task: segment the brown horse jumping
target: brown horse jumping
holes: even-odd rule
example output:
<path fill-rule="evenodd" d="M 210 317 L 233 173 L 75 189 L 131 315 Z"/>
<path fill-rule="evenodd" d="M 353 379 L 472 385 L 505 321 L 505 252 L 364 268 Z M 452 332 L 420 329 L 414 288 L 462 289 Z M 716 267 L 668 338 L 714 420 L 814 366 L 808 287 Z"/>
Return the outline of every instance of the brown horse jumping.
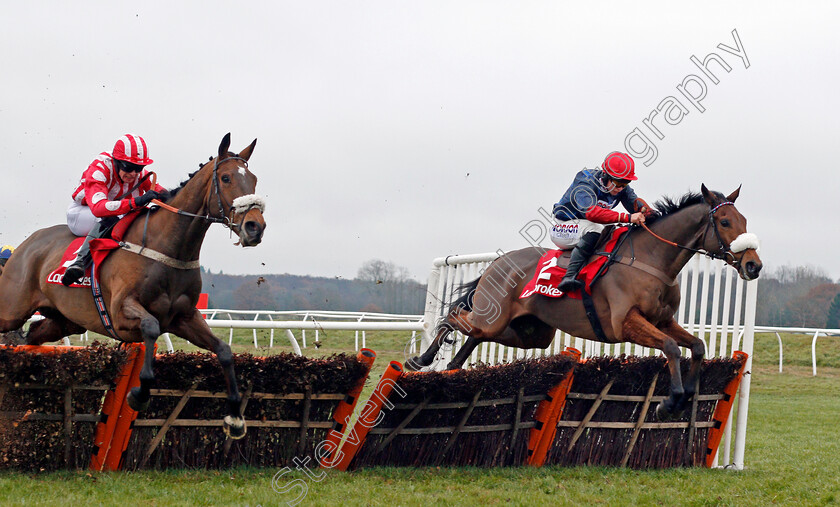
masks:
<path fill-rule="evenodd" d="M 549 346 L 558 328 L 577 337 L 611 343 L 630 342 L 661 350 L 668 359 L 671 381 L 671 394 L 657 409 L 658 416 L 665 418 L 681 412 L 694 393 L 696 379 L 705 351 L 704 342 L 685 330 L 673 319 L 681 301 L 676 276 L 695 252 L 702 251 L 722 259 L 737 269 L 739 276 L 747 281 L 757 278 L 762 267 L 757 251 L 757 238 L 746 231 L 746 218 L 733 206 L 741 187 L 725 198 L 720 192 L 711 192 L 703 185 L 701 194 L 690 193 L 675 201 L 667 198 L 656 204 L 657 213 L 646 221 L 651 231 L 660 238 L 641 228 L 634 228 L 616 253 L 635 262 L 636 266 L 614 263 L 593 288 L 592 298 L 605 339 L 597 337 L 581 300 L 569 298 L 550 298 L 538 293 L 523 299 L 518 298 L 535 270 L 542 251 L 532 247 L 507 253 L 492 263 L 480 278 L 462 287 L 463 295 L 452 304 L 444 320 L 437 326 L 435 339 L 424 353 L 408 361 L 407 367 L 417 369 L 432 365 L 440 348 L 454 329 L 470 337 L 449 364 L 448 369 L 460 368 L 479 343 L 490 341 L 517 348 L 545 348 Z M 691 349 L 691 364 L 684 388 L 679 367 L 680 346 Z"/>
<path fill-rule="evenodd" d="M 242 438 L 246 430 L 240 409 L 241 399 L 238 390 L 230 347 L 214 335 L 195 306 L 202 288 L 198 261 L 202 242 L 212 222 L 223 223 L 238 235 L 241 246 L 255 246 L 261 242 L 265 225 L 262 199 L 254 194 L 257 178 L 248 168 L 248 162 L 256 143 L 256 139 L 238 154 L 229 152 L 230 133 L 222 139 L 217 156 L 206 163 L 177 189 L 173 190 L 169 205 L 180 210 L 176 213 L 161 209 L 154 211 L 145 210 L 129 227 L 123 242 L 146 246 L 145 253 L 154 252 L 152 258 L 121 249 L 116 250 L 97 268 L 105 303 L 118 338 L 125 342 L 143 342 L 145 346 L 145 362 L 139 375 L 140 385 L 128 394 L 129 406 L 138 411 L 148 407 L 154 376 L 154 343 L 162 333 L 170 332 L 216 354 L 223 369 L 228 389 L 228 414 L 224 419 L 224 429 L 234 438 Z M 107 335 L 89 290 L 46 283 L 48 274 L 59 266 L 63 253 L 75 237 L 64 224 L 36 231 L 21 244 L 5 267 L 0 278 L 0 333 L 18 329 L 37 311 L 46 318 L 32 323 L 25 338 L 27 344 L 37 345 L 87 330 Z"/>

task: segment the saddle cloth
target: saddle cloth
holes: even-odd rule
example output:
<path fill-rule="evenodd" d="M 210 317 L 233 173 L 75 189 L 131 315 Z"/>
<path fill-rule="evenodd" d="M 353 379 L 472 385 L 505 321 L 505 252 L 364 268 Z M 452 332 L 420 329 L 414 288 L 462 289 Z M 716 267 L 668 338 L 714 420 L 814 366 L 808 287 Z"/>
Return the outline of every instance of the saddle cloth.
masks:
<path fill-rule="evenodd" d="M 561 257 L 570 250 L 553 249 L 546 252 L 539 260 L 534 276 L 524 288 L 519 298 L 523 299 L 536 294 L 541 294 L 548 297 L 559 298 L 566 294 L 557 287 L 566 272 L 566 266 L 560 266 Z M 577 279 L 584 281 L 584 289 L 591 295 L 591 286 L 597 273 L 607 261 L 607 257 L 603 255 L 596 255 L 589 263 L 582 268 Z M 599 248 L 598 252 L 611 253 L 622 235 L 630 229 L 627 227 L 617 227 L 612 232 L 608 240 Z M 582 299 L 581 290 L 576 290 L 568 293 L 568 296 L 575 299 Z"/>
<path fill-rule="evenodd" d="M 132 212 L 123 217 L 113 228 L 111 232 L 111 238 L 97 238 L 90 241 L 90 248 L 94 263 L 98 266 L 114 250 L 119 248 L 119 244 L 129 225 L 140 215 L 136 212 Z M 58 268 L 49 273 L 46 282 L 53 284 L 61 284 L 61 280 L 66 270 L 74 261 L 86 237 L 76 237 L 68 246 L 63 255 Z M 77 283 L 71 285 L 71 287 L 91 287 L 90 270 L 89 266 L 85 271 L 85 276 Z"/>

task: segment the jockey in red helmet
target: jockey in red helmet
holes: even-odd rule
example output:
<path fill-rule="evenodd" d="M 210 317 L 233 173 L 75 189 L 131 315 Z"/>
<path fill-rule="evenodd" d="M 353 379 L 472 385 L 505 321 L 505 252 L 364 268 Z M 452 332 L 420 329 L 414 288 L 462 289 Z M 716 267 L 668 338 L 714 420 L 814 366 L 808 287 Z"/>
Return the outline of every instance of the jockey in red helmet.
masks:
<path fill-rule="evenodd" d="M 613 152 L 607 155 L 600 169 L 585 169 L 578 172 L 572 184 L 553 208 L 555 223 L 550 235 L 552 241 L 560 248 L 574 247 L 565 276 L 557 287 L 565 293 L 583 286 L 576 278 L 581 269 L 591 255 L 605 224 L 618 223 L 630 223 L 639 224 L 645 222 L 645 216 L 651 213 L 650 206 L 636 195 L 629 185 L 631 181 L 637 180 L 634 169 L 634 161 L 627 153 Z M 622 213 L 613 210 L 620 202 L 629 213 Z"/>
<path fill-rule="evenodd" d="M 144 167 L 154 162 L 149 156 L 145 140 L 138 135 L 126 134 L 116 141 L 112 153 L 103 152 L 90 164 L 81 177 L 80 183 L 72 195 L 73 201 L 67 209 L 67 225 L 76 236 L 87 236 L 74 261 L 66 270 L 61 282 L 67 286 L 77 282 L 83 275 L 90 260 L 89 241 L 94 238 L 100 237 L 122 216 L 132 210 L 146 205 L 153 199 L 164 199 L 168 194 L 165 188 L 155 183 L 154 189 Z"/>

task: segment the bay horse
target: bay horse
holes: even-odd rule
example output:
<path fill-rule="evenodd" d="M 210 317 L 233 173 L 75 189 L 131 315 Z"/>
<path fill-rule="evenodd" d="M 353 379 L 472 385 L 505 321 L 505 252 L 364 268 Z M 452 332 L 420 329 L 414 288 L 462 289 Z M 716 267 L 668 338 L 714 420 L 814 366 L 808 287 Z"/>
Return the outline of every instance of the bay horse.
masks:
<path fill-rule="evenodd" d="M 690 192 L 677 200 L 665 198 L 654 206 L 656 210 L 646 223 L 649 228 L 635 227 L 615 252 L 623 258 L 632 260 L 633 266 L 622 263 L 613 263 L 591 290 L 598 321 L 603 331 L 602 338 L 598 337 L 587 315 L 582 300 L 568 297 L 553 298 L 537 293 L 523 299 L 518 298 L 535 272 L 542 251 L 534 247 L 509 252 L 492 262 L 479 278 L 461 287 L 462 296 L 451 304 L 444 319 L 437 326 L 434 340 L 427 350 L 407 362 L 407 367 L 415 370 L 431 365 L 451 331 L 456 330 L 469 337 L 446 368 L 459 369 L 480 343 L 490 341 L 517 348 L 545 348 L 549 346 L 558 328 L 576 337 L 610 343 L 629 342 L 661 350 L 667 358 L 671 378 L 670 395 L 657 408 L 657 415 L 663 419 L 679 415 L 694 394 L 695 382 L 706 349 L 703 341 L 684 330 L 674 318 L 680 302 L 680 290 L 675 277 L 698 250 L 724 260 L 736 269 L 743 280 L 758 278 L 762 265 L 757 251 L 758 239 L 746 231 L 746 219 L 733 204 L 739 195 L 740 187 L 726 197 L 703 186 L 700 194 Z M 691 349 L 691 363 L 684 388 L 679 367 L 680 347 Z"/>
<path fill-rule="evenodd" d="M 212 223 L 222 223 L 236 233 L 242 247 L 260 244 L 266 224 L 263 217 L 264 201 L 254 193 L 258 178 L 247 167 L 257 139 L 237 154 L 229 152 L 230 133 L 221 140 L 217 155 L 204 164 L 176 189 L 172 190 L 167 209 L 143 210 L 126 231 L 123 242 L 144 245 L 146 256 L 122 249 L 114 250 L 97 268 L 106 307 L 111 317 L 116 337 L 123 342 L 143 342 L 145 346 L 144 366 L 139 374 L 140 386 L 132 389 L 126 398 L 132 409 L 139 411 L 148 408 L 154 376 L 154 343 L 161 334 L 168 332 L 184 338 L 197 346 L 215 353 L 223 370 L 227 386 L 227 414 L 222 427 L 232 438 L 242 438 L 246 432 L 230 346 L 214 335 L 196 306 L 201 289 L 199 254 L 206 233 Z M 46 318 L 31 324 L 25 336 L 26 344 L 37 345 L 87 330 L 107 335 L 89 288 L 67 287 L 46 282 L 48 275 L 57 268 L 68 245 L 76 238 L 65 224 L 36 231 L 19 246 L 0 276 L 0 332 L 17 330 L 37 311 Z"/>

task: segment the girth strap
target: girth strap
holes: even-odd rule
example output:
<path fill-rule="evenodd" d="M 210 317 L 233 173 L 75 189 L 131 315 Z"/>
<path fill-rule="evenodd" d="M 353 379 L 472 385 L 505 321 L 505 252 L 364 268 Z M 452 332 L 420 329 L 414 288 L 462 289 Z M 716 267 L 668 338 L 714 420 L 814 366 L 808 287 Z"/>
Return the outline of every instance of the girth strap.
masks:
<path fill-rule="evenodd" d="M 581 289 L 582 300 L 584 305 L 585 311 L 595 334 L 598 340 L 602 342 L 608 343 L 609 341 L 604 332 L 597 314 L 592 296 L 585 289 Z"/>
<path fill-rule="evenodd" d="M 186 270 L 198 269 L 200 266 L 200 262 L 198 259 L 191 261 L 184 261 L 176 259 L 146 247 L 127 242 L 120 242 L 119 244 L 122 249 L 145 257 L 161 263 L 171 268 Z"/>
<path fill-rule="evenodd" d="M 120 339 L 115 330 L 110 316 L 107 310 L 101 288 L 98 279 L 96 263 L 92 263 L 91 268 L 91 289 L 96 308 L 104 328 L 112 337 L 118 340 Z"/>

